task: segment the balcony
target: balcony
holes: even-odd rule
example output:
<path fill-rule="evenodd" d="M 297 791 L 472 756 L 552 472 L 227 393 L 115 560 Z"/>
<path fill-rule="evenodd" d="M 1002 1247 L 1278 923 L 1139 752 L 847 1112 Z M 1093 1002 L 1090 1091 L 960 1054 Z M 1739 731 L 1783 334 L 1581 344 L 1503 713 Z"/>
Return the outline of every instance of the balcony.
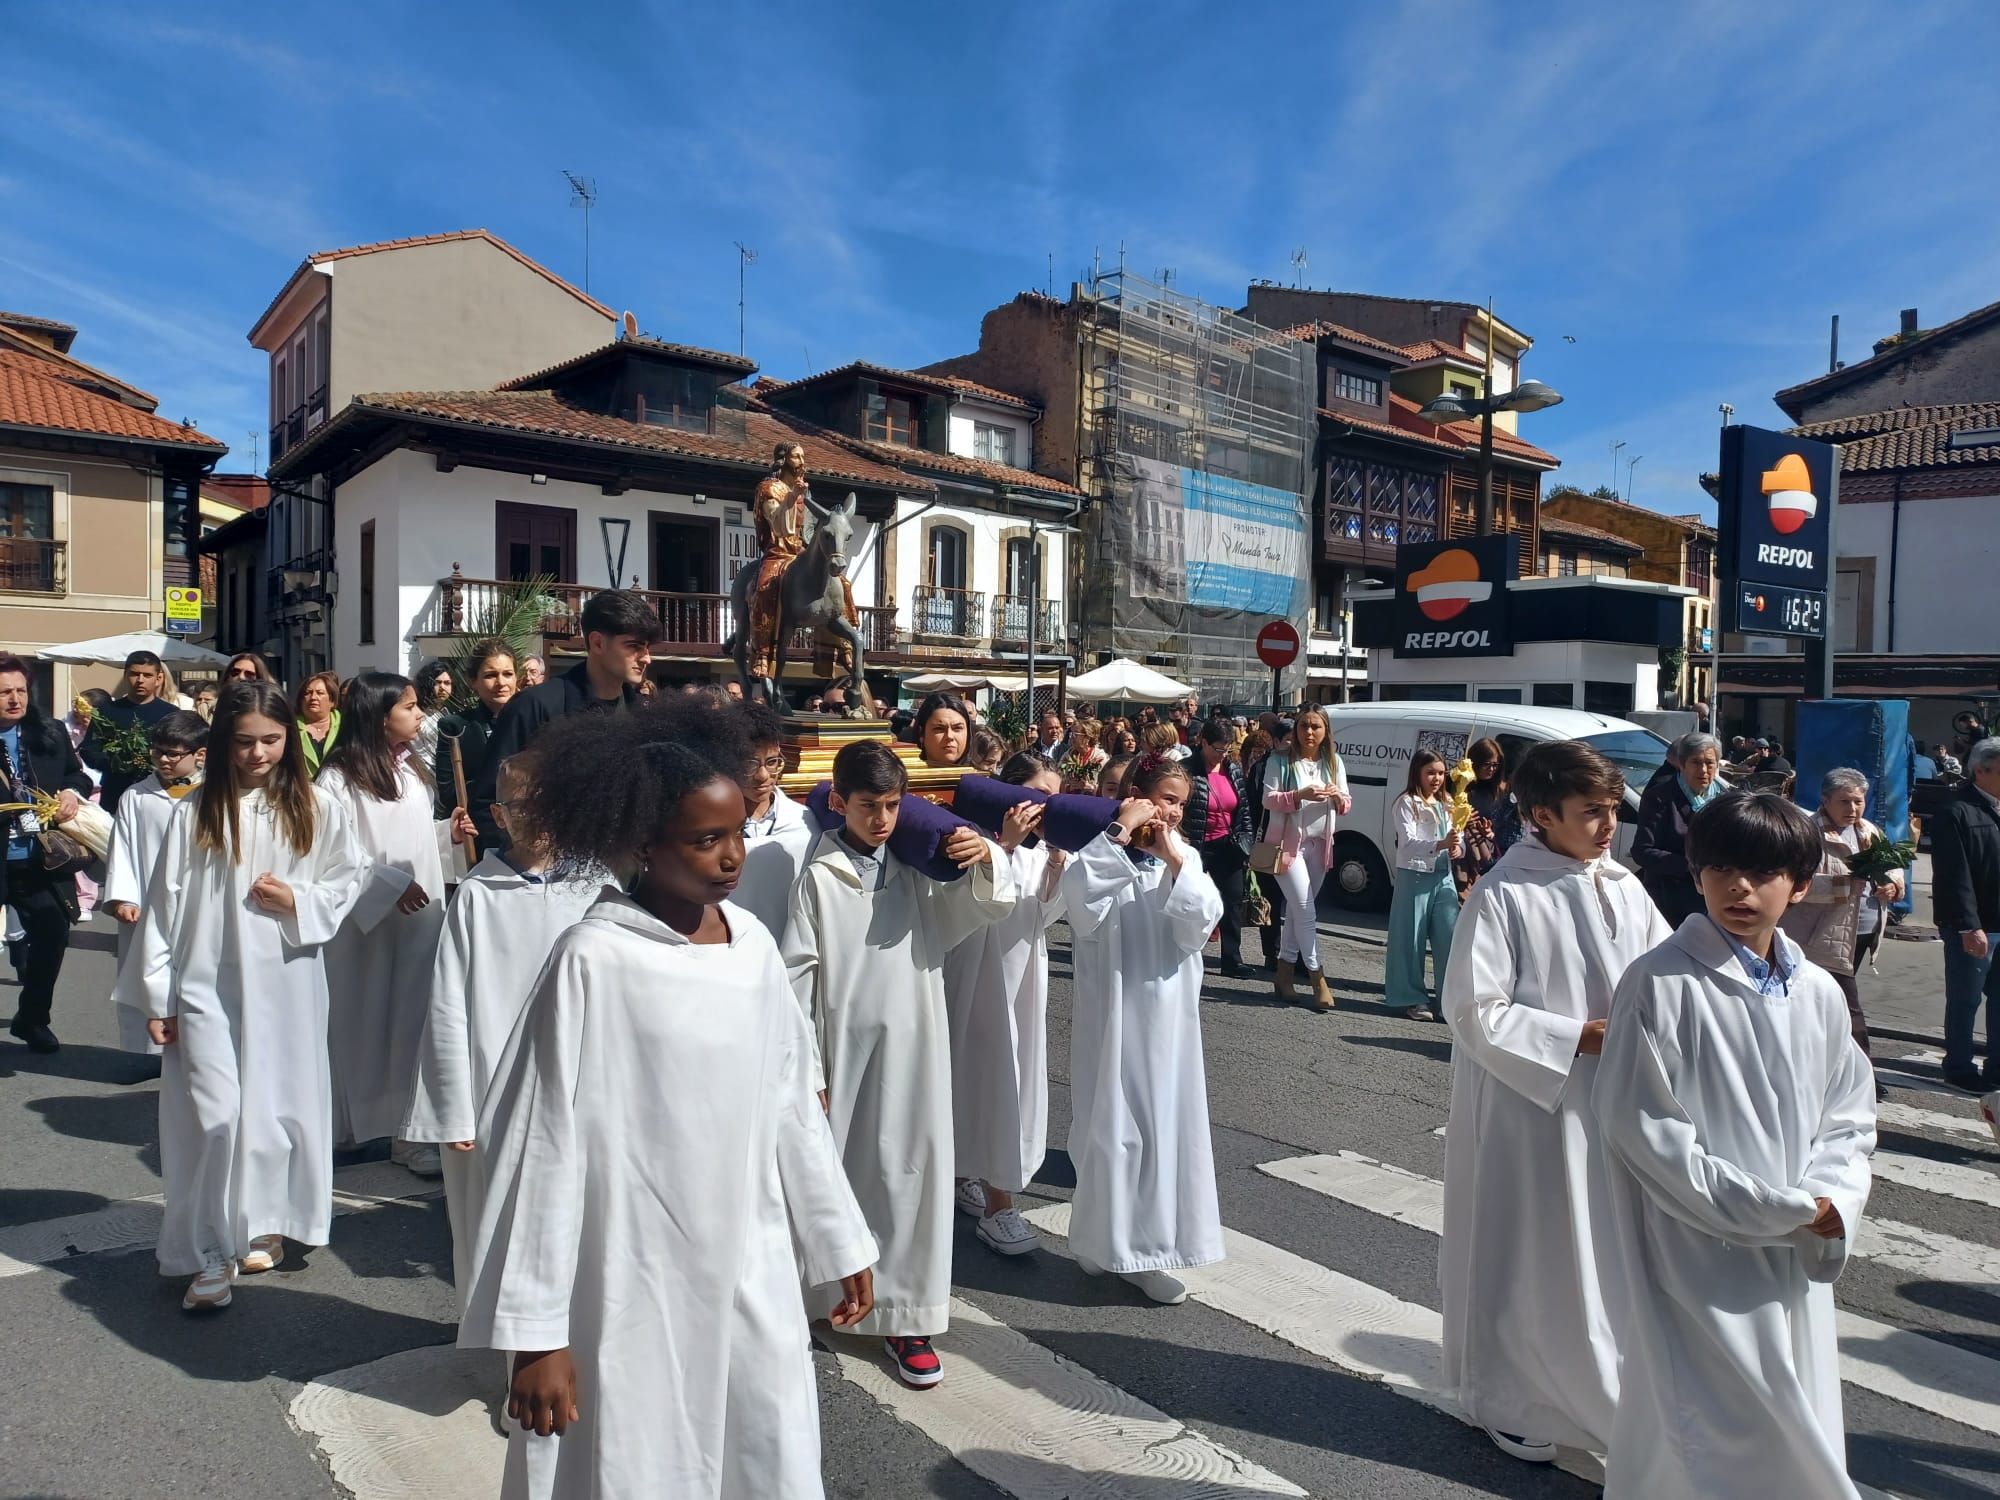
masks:
<path fill-rule="evenodd" d="M 990 613 L 990 634 L 996 648 L 1003 644 L 1024 646 L 1027 642 L 1027 627 L 1032 613 L 1036 626 L 1034 639 L 1037 645 L 1050 645 L 1062 641 L 1061 605 L 1057 602 L 1038 597 L 1031 603 L 1026 596 L 1002 594 L 993 597 Z"/>
<path fill-rule="evenodd" d="M 67 593 L 66 541 L 24 538 L 0 538 L 0 590 L 56 594 Z"/>
<path fill-rule="evenodd" d="M 666 657 L 720 658 L 734 624 L 734 603 L 728 595 L 635 590 L 655 610 L 664 632 L 654 655 Z M 468 578 L 458 573 L 439 581 L 437 595 L 416 626 L 418 635 L 457 636 L 490 634 L 520 600 L 522 584 L 507 581 Z M 559 583 L 548 588 L 549 604 L 540 621 L 541 634 L 561 640 L 578 635 L 583 609 L 598 587 Z M 894 655 L 898 649 L 894 608 L 858 608 L 864 649 L 872 658 Z M 788 651 L 796 661 L 810 661 L 814 648 L 808 631 L 799 630 Z"/>
<path fill-rule="evenodd" d="M 978 639 L 985 633 L 985 592 L 918 584 L 913 591 L 910 630 L 917 636 L 940 637 L 969 641 Z"/>
<path fill-rule="evenodd" d="M 283 453 L 303 441 L 304 437 L 324 423 L 327 417 L 328 390 L 324 384 L 269 430 L 269 461 L 275 461 Z"/>

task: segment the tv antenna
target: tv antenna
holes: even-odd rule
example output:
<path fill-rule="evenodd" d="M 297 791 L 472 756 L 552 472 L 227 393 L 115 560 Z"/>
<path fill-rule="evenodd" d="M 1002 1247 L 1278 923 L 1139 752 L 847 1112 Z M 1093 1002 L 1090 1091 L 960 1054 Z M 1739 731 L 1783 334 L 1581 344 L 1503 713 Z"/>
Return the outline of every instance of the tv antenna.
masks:
<path fill-rule="evenodd" d="M 586 177 L 566 170 L 561 173 L 566 179 L 571 190 L 569 206 L 583 208 L 584 250 L 583 290 L 588 295 L 590 283 L 590 211 L 597 199 L 598 193 L 594 177 Z"/>
<path fill-rule="evenodd" d="M 259 472 L 259 435 L 257 431 L 252 430 L 247 433 L 250 447 L 250 473 L 254 475 Z"/>
<path fill-rule="evenodd" d="M 1309 265 L 1308 253 L 1306 247 L 1300 246 L 1291 253 L 1290 262 L 1294 270 L 1294 289 L 1302 288 L 1304 275 Z"/>
<path fill-rule="evenodd" d="M 747 266 L 757 260 L 757 253 L 738 240 L 735 245 L 739 255 L 739 356 L 745 352 L 745 298 Z"/>

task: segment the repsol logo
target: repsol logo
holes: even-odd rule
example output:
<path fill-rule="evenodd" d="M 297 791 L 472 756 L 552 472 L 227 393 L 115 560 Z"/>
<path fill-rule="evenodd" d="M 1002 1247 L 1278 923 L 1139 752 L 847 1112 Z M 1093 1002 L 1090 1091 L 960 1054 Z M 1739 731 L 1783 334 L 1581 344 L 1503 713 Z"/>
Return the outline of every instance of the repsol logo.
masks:
<path fill-rule="evenodd" d="M 1490 630 L 1475 630 L 1416 632 L 1406 632 L 1404 651 L 1467 649 L 1490 646 Z"/>
<path fill-rule="evenodd" d="M 1772 544 L 1759 544 L 1757 551 L 1757 561 L 1762 564 L 1812 570 L 1814 564 L 1814 554 L 1813 549 L 1781 546 Z"/>

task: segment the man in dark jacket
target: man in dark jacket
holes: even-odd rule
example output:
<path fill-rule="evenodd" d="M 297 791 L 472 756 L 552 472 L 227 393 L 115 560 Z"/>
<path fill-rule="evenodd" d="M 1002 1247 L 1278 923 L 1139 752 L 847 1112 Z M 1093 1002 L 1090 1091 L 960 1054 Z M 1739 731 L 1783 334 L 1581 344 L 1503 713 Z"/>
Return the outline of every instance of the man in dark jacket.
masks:
<path fill-rule="evenodd" d="M 0 828 L 6 838 L 5 861 L 0 866 L 0 900 L 15 908 L 25 932 L 16 966 L 22 984 L 9 1032 L 34 1052 L 48 1055 L 60 1049 L 50 1025 L 53 997 L 78 909 L 74 874 L 56 875 L 46 870 L 41 842 L 33 836 L 36 826 L 27 814 L 0 814 Z M 91 785 L 65 730 L 36 711 L 29 698 L 30 667 L 20 657 L 0 654 L 0 770 L 8 783 L 4 801 L 26 801 L 29 787 L 56 795 L 62 808 L 57 824 L 73 816 Z"/>
<path fill-rule="evenodd" d="M 148 733 L 160 720 L 179 710 L 161 696 L 165 683 L 164 667 L 159 656 L 149 650 L 133 651 L 124 662 L 124 692 L 101 712 L 107 727 L 126 731 L 135 726 Z M 85 739 L 81 748 L 84 763 L 102 774 L 100 803 L 106 813 L 113 813 L 124 790 L 151 774 L 150 761 L 142 754 L 137 765 L 113 761 L 104 747 L 103 729 L 93 722 L 92 731 Z"/>
<path fill-rule="evenodd" d="M 1944 948 L 1945 1014 L 1944 1078 L 1950 1085 L 1976 1093 L 2000 1088 L 2000 964 L 1995 963 L 1995 948 L 2000 945 L 2000 738 L 1986 738 L 1973 746 L 1966 759 L 1968 779 L 1931 823 L 1934 919 Z M 1986 1052 L 1983 1072 L 1974 1062 L 1974 1029 L 1983 1002 L 1986 1024 Z"/>
<path fill-rule="evenodd" d="M 509 841 L 491 818 L 500 767 L 507 758 L 527 747 L 544 726 L 558 718 L 580 711 L 627 711 L 640 702 L 639 685 L 649 670 L 652 648 L 664 635 L 659 616 L 643 597 L 634 592 L 614 589 L 595 593 L 583 609 L 580 624 L 586 651 L 584 661 L 567 671 L 517 693 L 505 706 L 494 725 L 484 760 L 468 793 L 482 849 L 506 850 Z"/>

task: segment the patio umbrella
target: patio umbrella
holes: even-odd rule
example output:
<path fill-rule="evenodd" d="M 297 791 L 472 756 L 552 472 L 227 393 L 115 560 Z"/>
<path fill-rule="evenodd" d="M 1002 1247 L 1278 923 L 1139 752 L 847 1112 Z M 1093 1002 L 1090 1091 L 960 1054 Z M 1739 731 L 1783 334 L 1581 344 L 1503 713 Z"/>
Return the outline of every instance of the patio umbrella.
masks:
<path fill-rule="evenodd" d="M 1069 678 L 1067 686 L 1071 696 L 1095 701 L 1129 701 L 1147 703 L 1162 703 L 1189 696 L 1193 689 L 1131 659 L 1119 658 L 1089 672 Z"/>
<path fill-rule="evenodd" d="M 117 635 L 90 639 L 64 645 L 39 648 L 35 654 L 45 660 L 75 665 L 95 664 L 121 666 L 133 651 L 152 651 L 168 666 L 225 666 L 231 658 L 180 637 L 153 631 L 135 631 Z"/>

